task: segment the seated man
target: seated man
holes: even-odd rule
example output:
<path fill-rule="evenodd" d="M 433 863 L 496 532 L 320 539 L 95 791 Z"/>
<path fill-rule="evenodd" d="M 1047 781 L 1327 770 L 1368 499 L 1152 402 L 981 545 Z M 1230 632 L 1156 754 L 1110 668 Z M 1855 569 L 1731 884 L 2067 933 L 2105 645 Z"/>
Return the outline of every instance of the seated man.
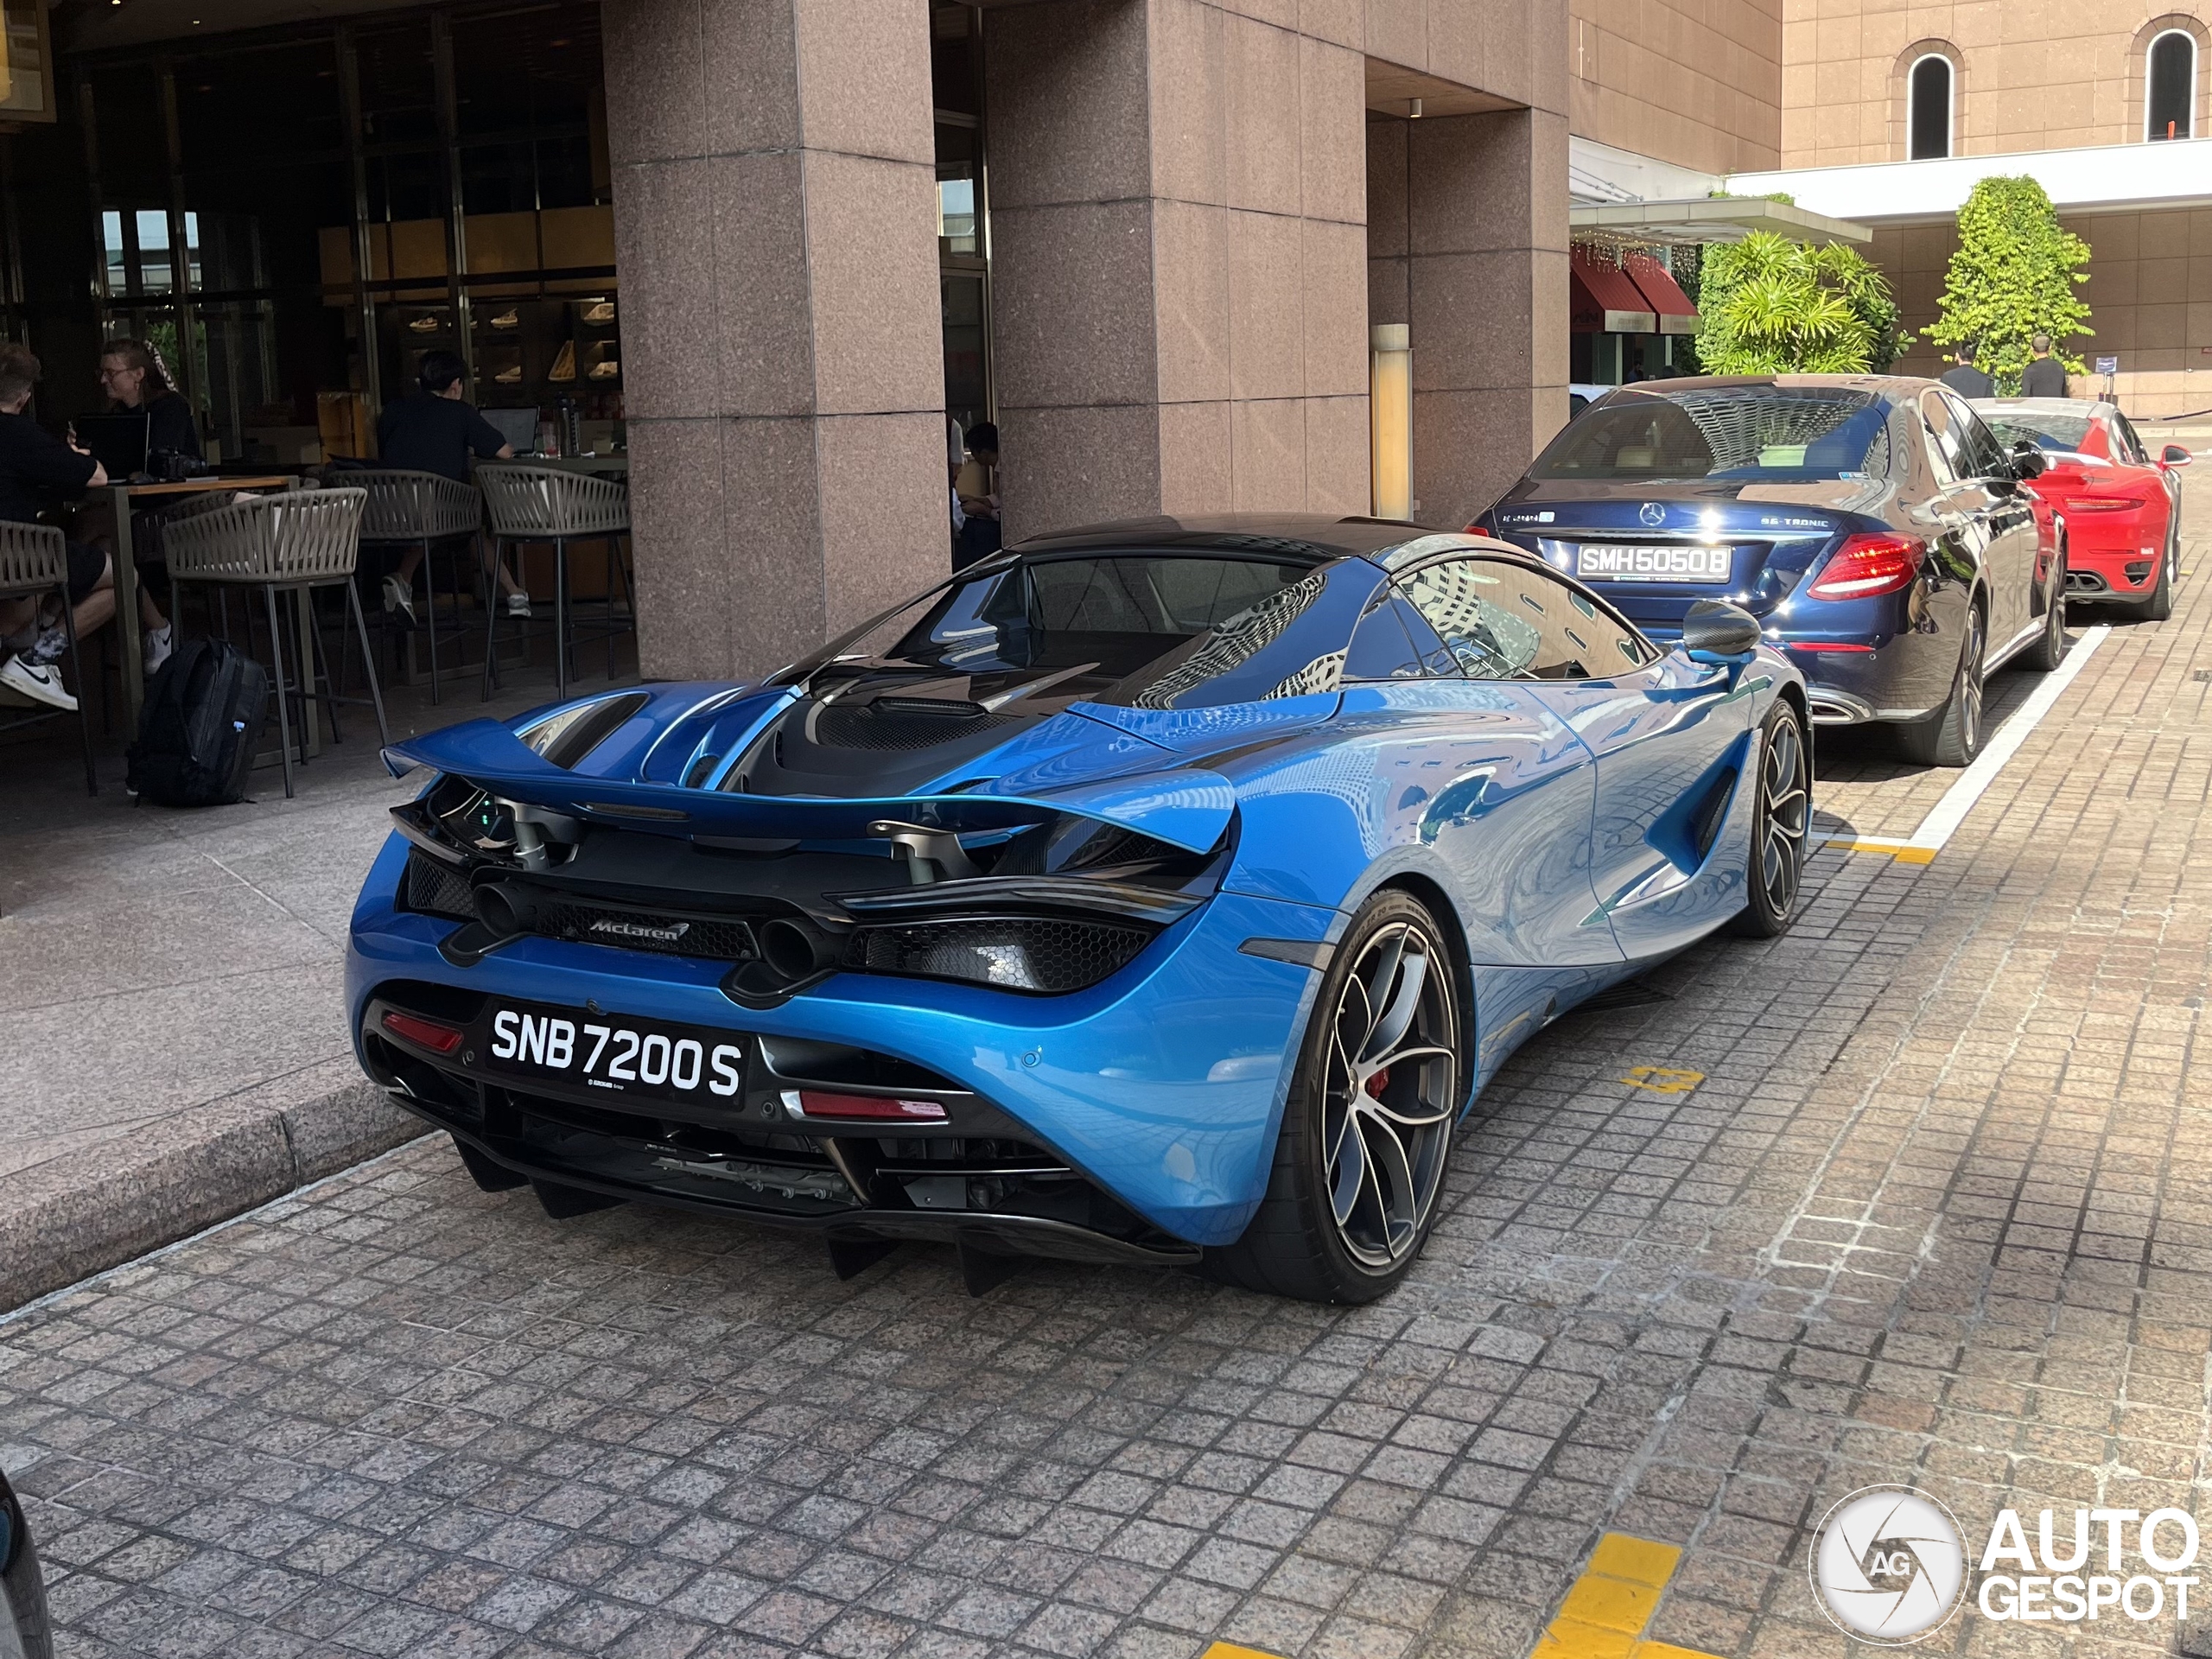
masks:
<path fill-rule="evenodd" d="M 385 467 L 437 474 L 466 484 L 470 480 L 469 457 L 506 459 L 513 456 L 512 446 L 463 397 L 464 365 L 456 354 L 441 350 L 425 353 L 418 372 L 419 391 L 384 407 L 378 423 L 378 458 Z M 385 611 L 400 610 L 413 623 L 412 580 L 424 556 L 420 545 L 408 549 L 397 572 L 385 577 L 383 587 Z M 487 550 L 486 562 L 505 594 L 509 616 L 530 616 L 528 594 Z"/>
<path fill-rule="evenodd" d="M 0 344 L 0 519 L 35 524 L 45 497 L 71 499 L 108 481 L 99 461 L 47 431 L 27 410 L 41 369 L 38 360 L 25 346 Z M 67 638 L 57 599 L 30 595 L 0 601 L 0 683 L 41 704 L 73 711 L 78 702 L 64 688 L 55 665 L 66 652 Z M 72 543 L 67 546 L 67 594 L 79 639 L 108 620 L 114 610 L 112 567 L 106 551 Z"/>

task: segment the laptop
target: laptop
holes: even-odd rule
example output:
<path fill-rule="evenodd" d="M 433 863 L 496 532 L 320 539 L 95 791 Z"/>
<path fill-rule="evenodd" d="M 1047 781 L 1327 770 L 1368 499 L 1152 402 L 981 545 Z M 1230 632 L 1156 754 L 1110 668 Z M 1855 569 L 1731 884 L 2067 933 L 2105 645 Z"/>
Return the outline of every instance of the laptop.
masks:
<path fill-rule="evenodd" d="M 518 409 L 489 408 L 480 410 L 483 417 L 499 431 L 518 456 L 535 451 L 539 416 L 537 407 Z"/>
<path fill-rule="evenodd" d="M 147 472 L 149 454 L 149 416 L 144 412 L 79 416 L 72 422 L 78 442 L 103 465 L 110 479 L 119 483 Z"/>

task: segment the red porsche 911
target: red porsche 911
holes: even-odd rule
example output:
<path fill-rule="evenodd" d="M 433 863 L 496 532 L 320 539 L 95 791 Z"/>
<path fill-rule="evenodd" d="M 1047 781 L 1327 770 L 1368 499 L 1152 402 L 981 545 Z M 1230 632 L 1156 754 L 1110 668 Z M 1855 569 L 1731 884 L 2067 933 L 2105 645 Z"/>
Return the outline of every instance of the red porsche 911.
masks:
<path fill-rule="evenodd" d="M 2006 448 L 2031 442 L 2045 452 L 2046 470 L 2028 486 L 2045 509 L 2064 519 L 2069 594 L 2073 600 L 2129 603 L 2148 620 L 2164 620 L 2171 613 L 2173 584 L 2178 574 L 2180 469 L 2193 459 L 2188 448 L 2170 443 L 2154 458 L 2120 410 L 2110 403 L 2082 399 L 1976 399 L 1976 410 Z"/>

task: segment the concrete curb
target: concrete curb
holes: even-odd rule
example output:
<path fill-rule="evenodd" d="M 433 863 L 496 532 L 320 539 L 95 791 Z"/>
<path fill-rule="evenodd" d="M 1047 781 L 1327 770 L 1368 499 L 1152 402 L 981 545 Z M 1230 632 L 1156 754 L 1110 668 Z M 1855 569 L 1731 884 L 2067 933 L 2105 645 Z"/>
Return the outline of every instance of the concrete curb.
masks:
<path fill-rule="evenodd" d="M 423 1134 L 426 1126 L 391 1103 L 347 1056 L 58 1157 L 10 1176 L 0 1191 L 0 1312 L 4 1312 L 234 1216 Z"/>

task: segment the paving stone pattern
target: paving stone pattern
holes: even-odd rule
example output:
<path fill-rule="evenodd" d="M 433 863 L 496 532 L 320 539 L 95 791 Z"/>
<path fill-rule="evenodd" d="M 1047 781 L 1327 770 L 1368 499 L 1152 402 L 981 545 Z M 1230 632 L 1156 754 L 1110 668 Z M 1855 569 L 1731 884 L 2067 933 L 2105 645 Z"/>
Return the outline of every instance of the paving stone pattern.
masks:
<path fill-rule="evenodd" d="M 1978 1538 L 1998 1507 L 2190 1508 L 2208 1532 L 2206 1378 L 2212 1339 L 2212 1084 L 2193 1072 L 2212 913 L 2206 808 L 2212 583 L 2192 582 L 2173 622 L 2120 628 L 1941 857 L 1925 868 L 1822 850 L 1804 918 L 1783 941 L 1710 943 L 1651 976 L 1666 1000 L 1564 1020 L 1521 1052 L 1465 1126 L 1436 1236 L 1413 1281 L 1379 1306 L 1338 1311 L 1262 1299 L 1178 1274 L 1044 1266 L 970 1300 L 947 1252 L 911 1249 L 842 1286 L 813 1245 L 709 1219 L 634 1207 L 554 1224 L 527 1196 L 477 1194 L 442 1142 L 424 1141 L 0 1323 L 0 1461 L 19 1474 L 48 1553 L 67 1656 L 625 1656 L 1191 1659 L 1216 1638 L 1313 1659 L 1524 1655 L 1605 1529 L 1687 1547 L 1648 1634 L 1719 1656 L 1842 1655 L 1812 1602 L 1802 1563 L 1809 1525 L 1835 1497 L 1872 1481 L 1910 1481 L 1945 1498 Z M 1936 1649 L 2022 1655 L 2165 1653 L 2207 1637 L 2159 1625 L 1999 1626 L 1964 1620 Z M 1827 809 L 1866 828 L 1916 806 L 1926 781 L 1849 744 L 1831 747 Z M 1704 1074 L 1682 1094 L 1622 1082 L 1638 1065 Z"/>

